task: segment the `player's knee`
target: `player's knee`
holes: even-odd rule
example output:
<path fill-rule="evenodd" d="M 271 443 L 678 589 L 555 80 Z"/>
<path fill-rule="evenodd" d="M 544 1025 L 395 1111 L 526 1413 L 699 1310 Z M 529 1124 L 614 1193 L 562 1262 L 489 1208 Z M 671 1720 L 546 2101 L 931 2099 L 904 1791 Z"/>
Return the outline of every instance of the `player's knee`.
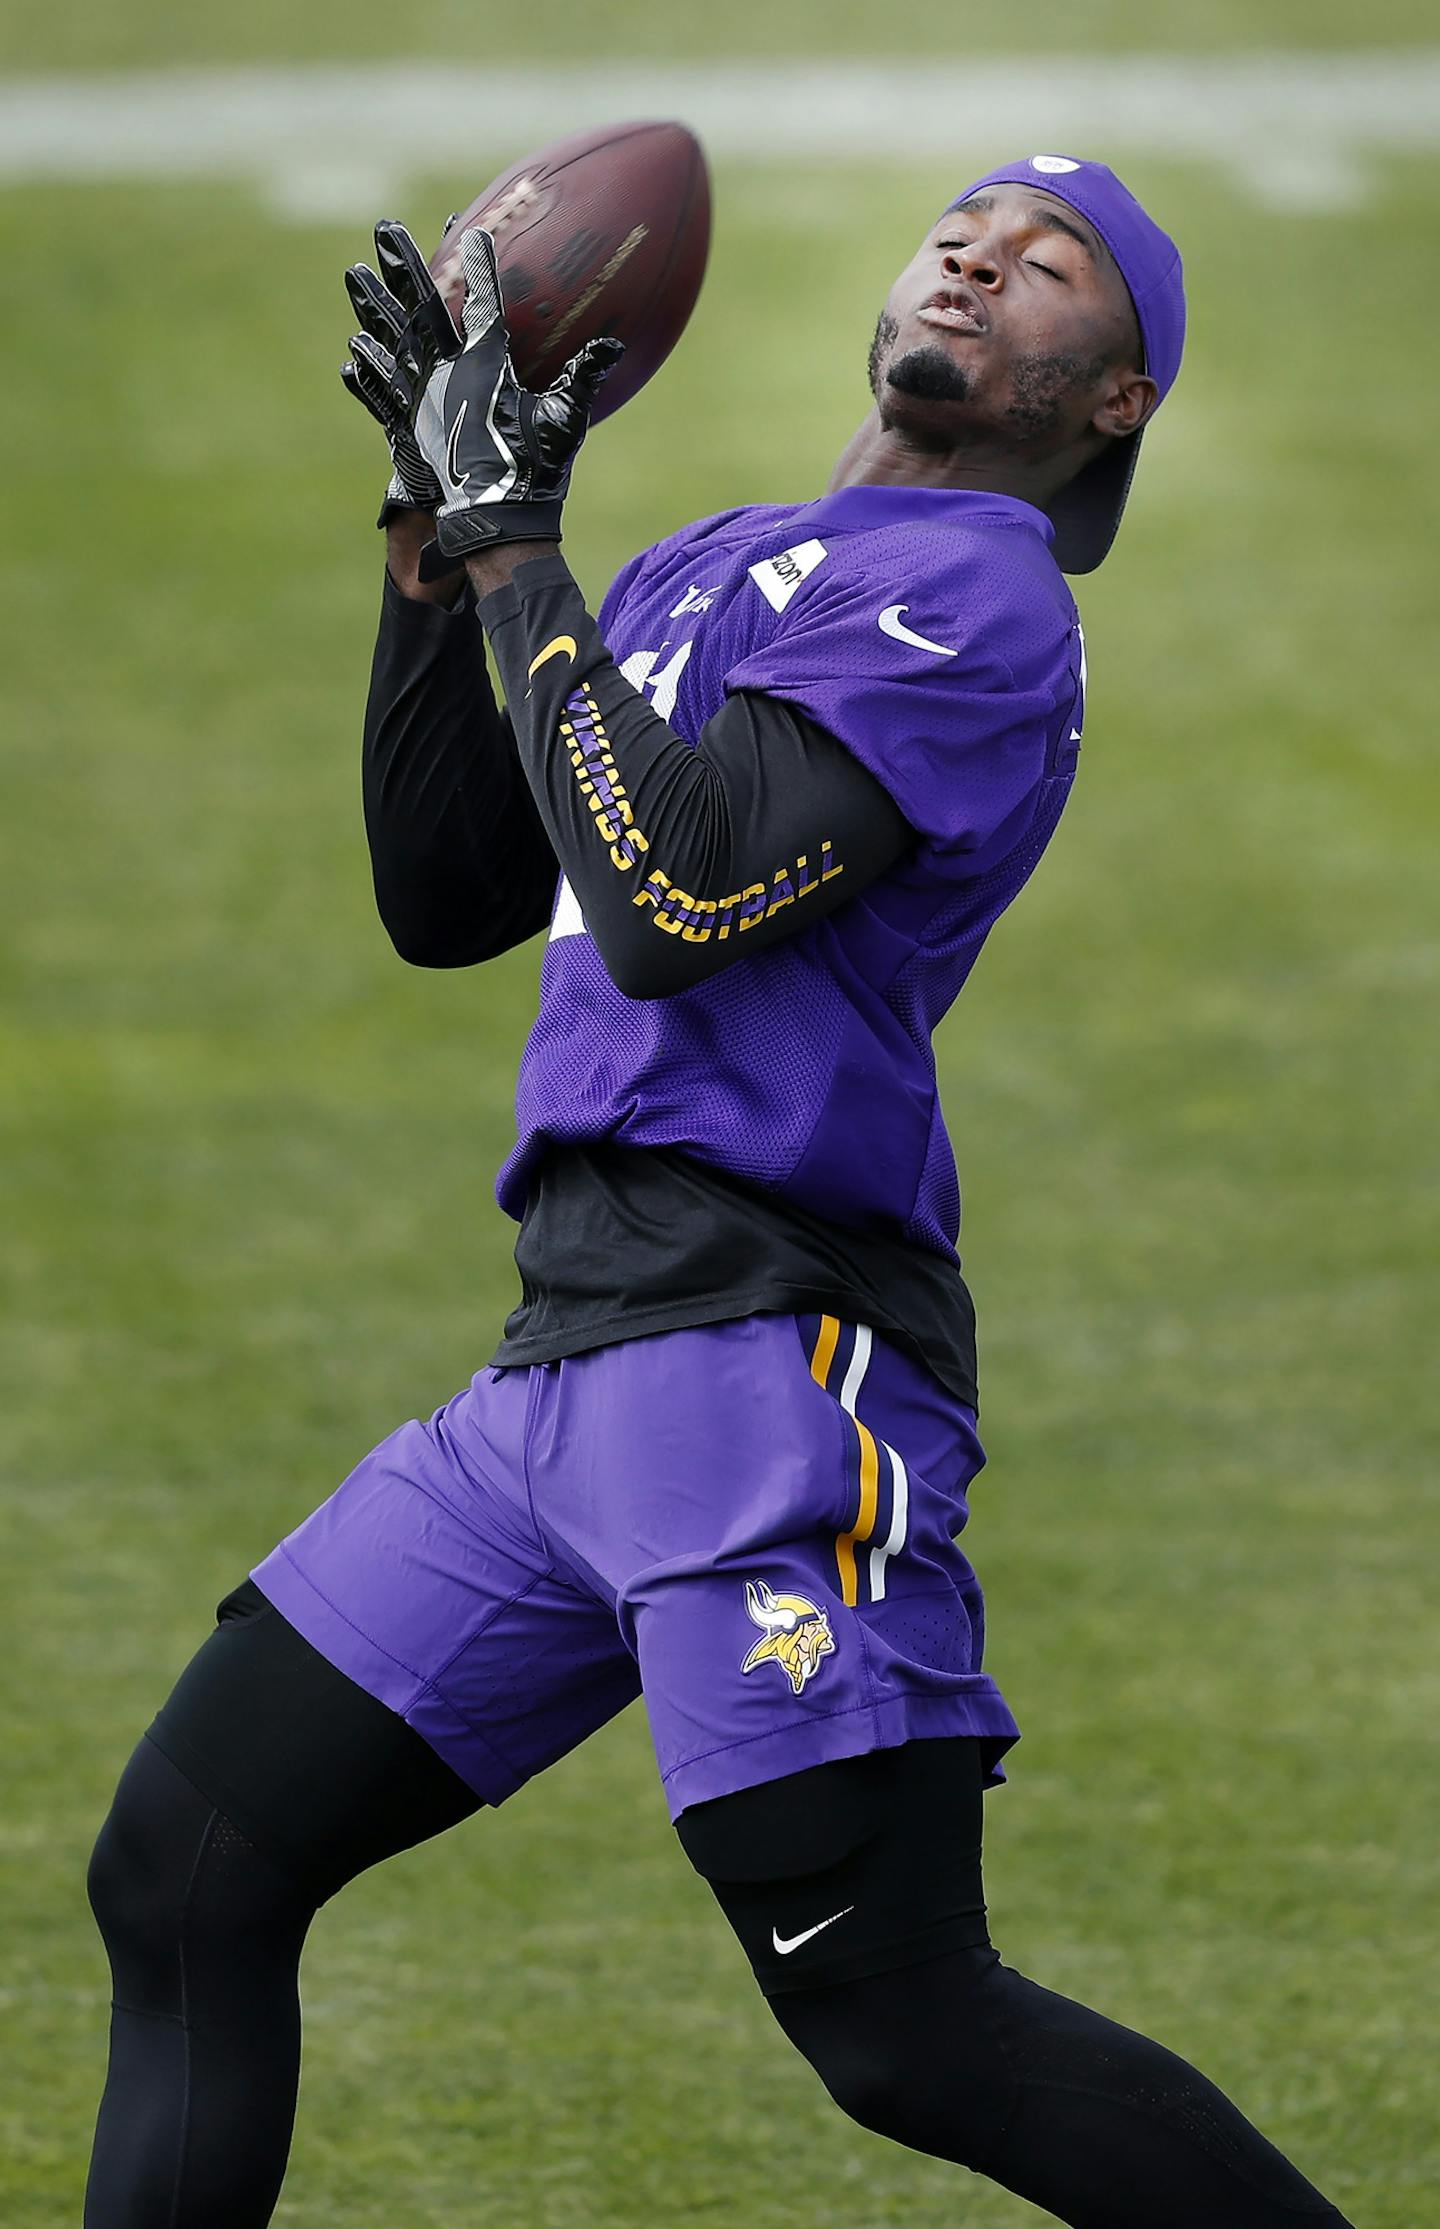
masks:
<path fill-rule="evenodd" d="M 139 1952 L 173 1937 L 178 1922 L 180 1901 L 178 1853 L 170 1849 L 166 1818 L 147 1804 L 136 1786 L 137 1775 L 127 1767 L 93 1849 L 87 1879 L 89 1903 L 111 1954 Z"/>
<path fill-rule="evenodd" d="M 156 1976 L 176 1963 L 182 1932 L 195 1941 L 239 1940 L 265 1923 L 270 1905 L 295 1902 L 295 1892 L 153 1743 L 145 1739 L 127 1764 L 91 1856 L 87 1885 L 92 1909 L 116 1969 Z"/>
<path fill-rule="evenodd" d="M 811 2036 L 805 2055 L 837 2107 L 856 2124 L 878 2134 L 893 2136 L 902 2121 L 908 2070 L 901 2055 L 839 2019 Z"/>
<path fill-rule="evenodd" d="M 904 2146 L 984 2172 L 1017 2101 L 1018 2086 L 996 2015 L 997 1978 L 1005 1973 L 992 1949 L 979 1947 L 856 1982 L 772 1999 L 772 2009 L 785 2033 L 807 2059 L 838 2107 L 855 2123 Z"/>

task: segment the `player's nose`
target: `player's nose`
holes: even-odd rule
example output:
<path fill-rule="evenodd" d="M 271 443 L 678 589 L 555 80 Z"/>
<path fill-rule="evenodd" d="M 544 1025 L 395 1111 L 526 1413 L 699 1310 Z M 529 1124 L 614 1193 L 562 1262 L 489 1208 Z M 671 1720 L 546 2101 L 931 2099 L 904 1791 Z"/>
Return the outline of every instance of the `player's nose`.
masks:
<path fill-rule="evenodd" d="M 947 248 L 944 255 L 944 269 L 946 275 L 992 292 L 1003 286 L 1002 264 L 985 241 Z"/>

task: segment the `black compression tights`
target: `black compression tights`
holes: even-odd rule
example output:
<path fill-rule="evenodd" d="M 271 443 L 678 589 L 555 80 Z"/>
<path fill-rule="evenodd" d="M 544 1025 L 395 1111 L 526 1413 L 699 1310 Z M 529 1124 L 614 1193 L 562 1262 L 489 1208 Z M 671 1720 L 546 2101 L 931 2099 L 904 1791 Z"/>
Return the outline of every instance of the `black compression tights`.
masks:
<path fill-rule="evenodd" d="M 293 2120 L 300 2059 L 299 1959 L 314 1905 L 147 1741 L 130 1761 L 91 1864 L 90 1892 L 112 1963 L 113 1991 L 109 2073 L 99 2115 L 85 2215 L 86 2229 L 245 2229 L 268 2221 L 280 2189 Z"/>
<path fill-rule="evenodd" d="M 970 2167 L 1049 2211 L 1073 2229 L 1347 2229 L 1343 2216 L 1193 2067 L 1154 2042 L 1043 1988 L 1001 1964 L 997 1952 L 988 1947 L 952 1951 L 926 1964 L 770 2000 L 781 2025 L 852 2118 L 907 2147 Z"/>
<path fill-rule="evenodd" d="M 170 1755 L 147 1738 L 129 1763 L 95 1852 L 90 1889 L 115 1974 L 111 2054 L 86 2202 L 85 2229 L 264 2229 L 279 2193 L 292 2129 L 299 2061 L 298 1962 L 316 1905 L 362 1868 L 455 1822 L 477 1807 L 474 1796 L 408 1728 L 324 1663 L 251 1589 L 192 1664 L 155 1729 Z M 1078 2229 L 1345 2229 L 1344 2220 L 1202 2075 L 1159 2046 L 1029 1982 L 984 1948 L 949 1950 L 926 1963 L 775 1997 L 771 2009 L 849 2114 L 901 2143 L 987 2174 Z"/>
<path fill-rule="evenodd" d="M 160 1716 L 127 1765 L 91 1861 L 89 1893 L 111 1959 L 113 1986 L 110 2057 L 87 2189 L 84 2229 L 259 2229 L 270 2220 L 288 2158 L 300 2064 L 298 1969 L 304 1937 L 318 1905 L 362 1870 L 453 1825 L 479 1808 L 476 1796 L 406 1724 L 332 1667 L 247 1582 L 221 1606 L 221 1622 L 186 1670 Z"/>

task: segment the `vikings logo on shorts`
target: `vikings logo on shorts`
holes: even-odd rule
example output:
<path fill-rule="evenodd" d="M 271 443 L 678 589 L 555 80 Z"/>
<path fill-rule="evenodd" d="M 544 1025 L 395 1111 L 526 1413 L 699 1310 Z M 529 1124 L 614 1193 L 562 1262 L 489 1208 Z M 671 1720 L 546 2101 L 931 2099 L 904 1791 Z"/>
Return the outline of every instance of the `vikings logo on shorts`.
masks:
<path fill-rule="evenodd" d="M 825 1611 L 804 1597 L 789 1593 L 775 1594 L 763 1580 L 745 1583 L 748 1615 L 765 1636 L 753 1646 L 740 1669 L 747 1674 L 763 1662 L 775 1660 L 789 1678 L 796 1697 L 817 1670 L 822 1659 L 837 1649 Z"/>

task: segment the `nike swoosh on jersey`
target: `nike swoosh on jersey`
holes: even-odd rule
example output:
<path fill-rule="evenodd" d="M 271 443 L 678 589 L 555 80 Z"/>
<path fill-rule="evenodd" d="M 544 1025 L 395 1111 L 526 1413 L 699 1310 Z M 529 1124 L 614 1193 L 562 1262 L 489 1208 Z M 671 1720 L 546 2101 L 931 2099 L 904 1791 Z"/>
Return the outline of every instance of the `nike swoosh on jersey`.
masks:
<path fill-rule="evenodd" d="M 833 1924 L 853 1911 L 855 1907 L 848 1907 L 789 1939 L 783 1939 L 776 1928 L 772 1928 L 772 1938 L 774 1949 L 782 1956 L 788 1955 Z"/>
<path fill-rule="evenodd" d="M 956 649 L 939 644 L 911 630 L 902 623 L 902 615 L 909 609 L 908 605 L 897 604 L 883 609 L 878 618 L 879 628 L 888 636 L 907 645 L 942 656 L 952 656 L 958 654 Z"/>

